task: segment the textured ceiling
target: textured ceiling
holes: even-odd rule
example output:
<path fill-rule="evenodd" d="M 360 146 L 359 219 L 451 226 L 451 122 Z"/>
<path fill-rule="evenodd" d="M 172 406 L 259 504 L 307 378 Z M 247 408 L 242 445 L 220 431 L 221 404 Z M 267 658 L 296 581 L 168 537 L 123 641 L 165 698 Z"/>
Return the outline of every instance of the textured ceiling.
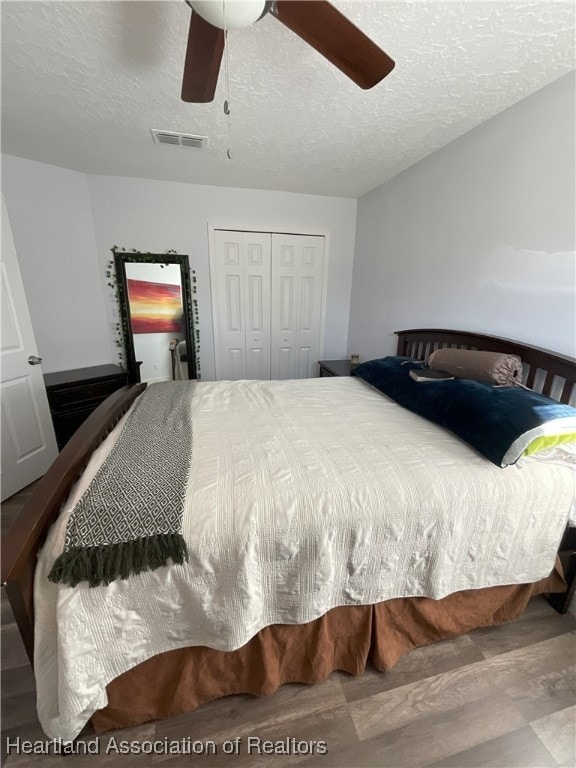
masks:
<path fill-rule="evenodd" d="M 373 90 L 364 92 L 270 15 L 253 27 L 229 34 L 230 123 L 222 111 L 226 92 L 222 70 L 214 103 L 197 105 L 180 102 L 180 86 L 190 12 L 184 2 L 2 2 L 2 149 L 7 153 L 91 173 L 358 197 L 499 112 L 574 68 L 574 6 L 572 2 L 337 2 L 333 3 L 397 61 L 395 71 Z M 150 127 L 209 136 L 209 148 L 205 151 L 153 144 Z M 229 126 L 231 131 L 231 160 L 226 157 Z"/>

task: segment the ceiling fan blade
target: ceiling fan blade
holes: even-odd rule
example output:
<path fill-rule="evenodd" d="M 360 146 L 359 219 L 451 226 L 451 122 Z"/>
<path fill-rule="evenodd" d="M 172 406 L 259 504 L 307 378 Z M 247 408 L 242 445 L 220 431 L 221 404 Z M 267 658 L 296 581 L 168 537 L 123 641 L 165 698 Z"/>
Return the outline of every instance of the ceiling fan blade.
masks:
<path fill-rule="evenodd" d="M 214 98 L 225 41 L 225 35 L 224 31 L 213 26 L 197 14 L 192 11 L 185 61 L 181 97 L 183 101 L 188 102 L 200 103 L 211 102 Z"/>
<path fill-rule="evenodd" d="M 395 62 L 337 9 L 325 0 L 278 0 L 272 5 L 271 13 L 279 20 L 331 62 L 363 89 L 369 89 L 378 83 L 394 69 Z"/>

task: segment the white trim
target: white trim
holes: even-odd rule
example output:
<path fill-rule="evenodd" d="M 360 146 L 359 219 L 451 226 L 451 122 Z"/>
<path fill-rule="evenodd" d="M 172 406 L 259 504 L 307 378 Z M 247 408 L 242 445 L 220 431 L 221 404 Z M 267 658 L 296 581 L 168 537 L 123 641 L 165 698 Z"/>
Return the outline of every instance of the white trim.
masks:
<path fill-rule="evenodd" d="M 208 222 L 208 230 L 222 230 L 248 232 L 255 232 L 277 234 L 288 234 L 318 236 L 329 236 L 329 231 L 322 229 L 312 229 L 306 226 L 302 227 L 279 225 L 275 226 L 271 225 L 265 225 L 259 226 L 242 224 L 234 225 L 229 222 L 221 223 Z"/>
<path fill-rule="evenodd" d="M 219 347 L 219 333 L 218 324 L 215 320 L 214 309 L 216 305 L 215 287 L 213 279 L 214 269 L 213 263 L 216 255 L 215 240 L 215 230 L 272 234 L 290 234 L 308 236 L 324 236 L 324 243 L 321 310 L 319 348 L 319 360 L 325 359 L 326 308 L 327 304 L 328 272 L 330 248 L 330 230 L 321 230 L 307 227 L 279 226 L 274 227 L 268 226 L 258 226 L 242 224 L 235 226 L 229 222 L 216 224 L 208 221 L 209 274 L 210 284 L 210 293 L 212 305 L 212 315 L 215 375 L 216 375 L 216 365 L 217 351 Z"/>

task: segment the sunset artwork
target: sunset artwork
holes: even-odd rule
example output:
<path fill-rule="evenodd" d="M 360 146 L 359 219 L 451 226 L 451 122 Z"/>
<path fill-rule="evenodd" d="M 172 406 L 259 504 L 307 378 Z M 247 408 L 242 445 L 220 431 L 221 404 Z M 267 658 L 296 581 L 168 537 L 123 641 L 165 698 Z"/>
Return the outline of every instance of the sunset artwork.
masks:
<path fill-rule="evenodd" d="M 132 279 L 127 279 L 132 331 L 135 334 L 160 333 L 182 333 L 182 318 L 183 312 L 180 286 Z"/>

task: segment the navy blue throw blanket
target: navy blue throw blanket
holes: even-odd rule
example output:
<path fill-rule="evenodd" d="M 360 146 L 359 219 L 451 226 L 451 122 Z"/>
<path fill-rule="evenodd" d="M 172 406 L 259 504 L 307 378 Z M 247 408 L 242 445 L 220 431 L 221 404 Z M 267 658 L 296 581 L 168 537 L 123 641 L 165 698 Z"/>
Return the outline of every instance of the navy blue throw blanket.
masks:
<path fill-rule="evenodd" d="M 423 363 L 406 357 L 386 357 L 362 363 L 352 370 L 352 374 L 361 378 L 407 409 L 451 431 L 499 467 L 506 466 L 517 461 L 526 446 L 522 447 L 518 454 L 504 461 L 506 454 L 515 441 L 527 432 L 559 419 L 576 418 L 576 409 L 545 396 L 520 387 L 501 387 L 466 379 L 457 379 L 426 382 L 413 380 L 409 374 L 410 369 L 421 368 Z"/>

